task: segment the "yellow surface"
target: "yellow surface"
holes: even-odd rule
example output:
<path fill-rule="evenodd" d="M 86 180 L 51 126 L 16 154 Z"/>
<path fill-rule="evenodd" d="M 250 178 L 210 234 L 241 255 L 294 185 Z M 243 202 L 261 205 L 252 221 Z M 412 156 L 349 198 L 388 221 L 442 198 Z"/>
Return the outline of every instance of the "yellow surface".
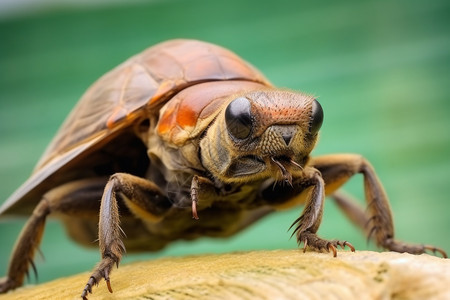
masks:
<path fill-rule="evenodd" d="M 417 256 L 397 253 L 360 251 L 355 253 L 340 251 L 337 258 L 333 258 L 330 254 L 310 252 L 304 253 L 298 250 L 279 250 L 235 253 L 220 255 L 193 256 L 181 258 L 168 258 L 134 263 L 122 266 L 111 274 L 111 282 L 114 294 L 108 292 L 104 280 L 94 290 L 94 294 L 90 295 L 89 299 L 256 299 L 438 299 L 450 299 L 450 260 L 426 255 Z M 1 295 L 0 299 L 78 299 L 90 274 L 86 272 L 73 276 L 59 279 L 41 285 L 22 288 L 6 295 Z"/>

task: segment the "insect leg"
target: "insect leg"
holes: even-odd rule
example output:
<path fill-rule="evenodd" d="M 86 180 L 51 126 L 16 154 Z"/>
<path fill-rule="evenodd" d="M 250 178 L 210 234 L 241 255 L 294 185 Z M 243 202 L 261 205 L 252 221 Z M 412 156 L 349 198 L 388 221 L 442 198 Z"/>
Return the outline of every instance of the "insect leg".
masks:
<path fill-rule="evenodd" d="M 153 182 L 130 174 L 121 173 L 117 173 L 111 176 L 105 187 L 101 201 L 99 221 L 99 244 L 102 260 L 95 268 L 82 293 L 81 297 L 87 299 L 88 294 L 92 292 L 92 286 L 99 283 L 100 279 L 105 279 L 110 292 L 112 292 L 109 277 L 114 263 L 117 267 L 125 250 L 122 238 L 124 234 L 120 226 L 120 222 L 118 204 L 119 198 L 123 202 L 132 213 L 139 218 L 152 222 L 158 222 L 172 205 L 157 186 Z"/>
<path fill-rule="evenodd" d="M 295 183 L 307 188 L 301 193 L 307 193 L 305 207 L 300 217 L 293 223 L 291 227 L 295 226 L 294 233 L 296 233 L 298 243 L 304 242 L 304 252 L 308 246 L 317 250 L 323 250 L 332 251 L 335 258 L 337 254 L 336 248 L 339 246 L 343 249 L 347 245 L 353 252 L 355 249 L 351 244 L 345 241 L 335 240 L 326 240 L 319 237 L 316 234 L 322 219 L 324 196 L 325 198 L 325 184 L 319 172 L 313 168 L 305 168 L 304 172 L 305 176 L 300 183 Z"/>
<path fill-rule="evenodd" d="M 2 293 L 20 286 L 23 284 L 24 278 L 27 273 L 30 266 L 34 266 L 33 261 L 34 254 L 41 240 L 45 225 L 46 218 L 50 212 L 49 202 L 43 198 L 34 210 L 32 215 L 24 227 L 14 247 L 10 261 L 7 277 L 0 279 L 0 292 Z"/>
<path fill-rule="evenodd" d="M 35 269 L 33 261 L 34 254 L 40 243 L 44 231 L 45 223 L 47 216 L 52 213 L 57 212 L 69 215 L 78 215 L 82 212 L 89 212 L 93 209 L 88 205 L 95 205 L 96 201 L 91 201 L 93 191 L 97 189 L 101 192 L 106 180 L 104 179 L 97 180 L 93 179 L 88 181 L 85 180 L 72 182 L 55 188 L 44 194 L 41 200 L 35 208 L 31 216 L 25 225 L 17 241 L 13 250 L 8 269 L 7 277 L 0 279 L 0 292 L 4 292 L 22 285 L 26 274 L 31 267 Z"/>
<path fill-rule="evenodd" d="M 341 186 L 354 175 L 358 173 L 362 174 L 364 178 L 364 188 L 368 214 L 367 223 L 370 228 L 368 232 L 369 238 L 373 238 L 378 246 L 397 252 L 406 252 L 414 254 L 420 254 L 428 250 L 441 253 L 442 256 L 446 257 L 446 253 L 442 250 L 433 246 L 410 244 L 398 241 L 394 237 L 394 231 L 392 214 L 387 195 L 371 164 L 361 156 L 356 154 L 336 154 L 317 157 L 312 159 L 310 163 L 320 171 L 325 182 L 326 195 L 331 195 Z"/>

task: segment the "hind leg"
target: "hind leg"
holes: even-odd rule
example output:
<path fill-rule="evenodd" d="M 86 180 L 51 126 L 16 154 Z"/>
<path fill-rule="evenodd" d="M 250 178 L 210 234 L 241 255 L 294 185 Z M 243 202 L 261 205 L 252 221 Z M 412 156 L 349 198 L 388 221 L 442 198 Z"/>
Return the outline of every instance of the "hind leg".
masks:
<path fill-rule="evenodd" d="M 36 272 L 33 260 L 36 249 L 38 248 L 42 238 L 47 217 L 52 213 L 62 213 L 68 215 L 76 215 L 84 212 L 89 213 L 98 211 L 98 202 L 94 199 L 100 199 L 101 195 L 106 179 L 92 179 L 72 182 L 58 187 L 46 193 L 36 207 L 21 232 L 12 252 L 6 277 L 0 279 L 0 294 L 23 285 L 25 276 L 28 274 L 30 267 Z"/>

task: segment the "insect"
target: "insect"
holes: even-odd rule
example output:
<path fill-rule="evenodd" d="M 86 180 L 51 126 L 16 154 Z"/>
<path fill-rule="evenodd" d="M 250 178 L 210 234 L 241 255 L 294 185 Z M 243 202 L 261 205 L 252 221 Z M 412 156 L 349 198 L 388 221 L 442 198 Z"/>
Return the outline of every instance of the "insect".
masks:
<path fill-rule="evenodd" d="M 110 275 L 114 265 L 118 266 L 124 251 L 155 251 L 178 239 L 194 239 L 201 236 L 220 237 L 232 235 L 273 211 L 305 204 L 303 211 L 292 227 L 298 241 L 306 248 L 331 252 L 336 256 L 338 246 L 356 250 L 348 241 L 322 239 L 316 234 L 322 219 L 323 202 L 326 195 L 332 196 L 343 210 L 380 246 L 389 250 L 419 254 L 429 250 L 447 256 L 443 250 L 430 246 L 407 244 L 394 239 L 393 222 L 387 196 L 370 163 L 358 154 L 339 154 L 311 157 L 323 120 L 323 109 L 315 98 L 304 93 L 275 88 L 259 71 L 233 53 L 216 45 L 193 40 L 173 40 L 156 45 L 129 59 L 102 77 L 87 90 L 46 150 L 32 175 L 0 208 L 0 214 L 31 214 L 13 250 L 7 275 L 0 282 L 0 291 L 5 292 L 21 285 L 29 268 L 34 268 L 33 257 L 42 237 L 46 218 L 52 214 L 60 217 L 72 238 L 81 244 L 90 245 L 98 236 L 101 259 L 84 287 L 80 284 L 81 297 L 86 299 L 93 286 L 104 278 L 111 293 Z M 337 189 L 356 173 L 363 173 L 367 211 L 362 210 Z"/>

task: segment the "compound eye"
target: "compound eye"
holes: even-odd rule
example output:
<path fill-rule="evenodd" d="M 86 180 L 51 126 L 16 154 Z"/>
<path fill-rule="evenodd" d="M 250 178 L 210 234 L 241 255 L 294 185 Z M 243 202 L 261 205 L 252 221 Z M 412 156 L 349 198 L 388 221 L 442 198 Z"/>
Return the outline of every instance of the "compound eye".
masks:
<path fill-rule="evenodd" d="M 314 135 L 318 132 L 322 125 L 324 116 L 323 111 L 321 106 L 317 100 L 314 100 L 312 104 L 312 109 L 309 126 L 309 130 L 312 135 Z"/>
<path fill-rule="evenodd" d="M 247 138 L 250 134 L 252 129 L 251 106 L 249 100 L 243 97 L 241 97 L 232 101 L 227 107 L 225 113 L 225 120 L 228 131 L 234 138 L 239 139 L 243 139 Z"/>

